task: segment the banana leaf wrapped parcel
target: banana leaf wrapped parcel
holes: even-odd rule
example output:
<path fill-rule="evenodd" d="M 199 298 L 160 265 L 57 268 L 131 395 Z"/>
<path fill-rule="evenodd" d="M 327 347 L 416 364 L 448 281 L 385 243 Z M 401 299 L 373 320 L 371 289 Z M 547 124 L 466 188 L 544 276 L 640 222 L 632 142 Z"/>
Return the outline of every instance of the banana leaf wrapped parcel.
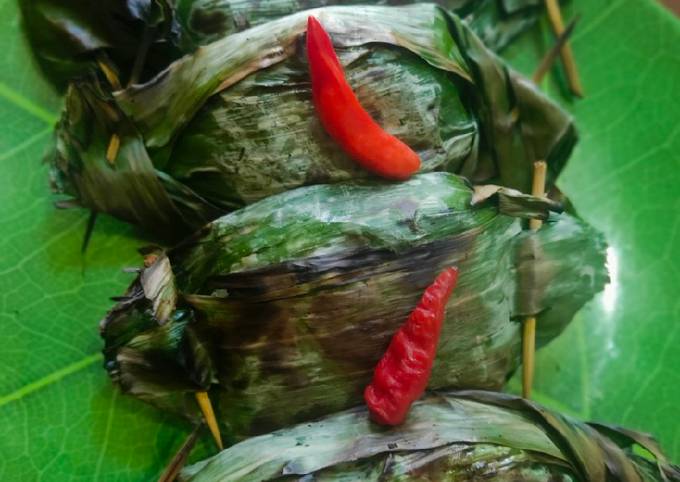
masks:
<path fill-rule="evenodd" d="M 62 87 L 73 78 L 84 75 L 98 59 L 108 58 L 125 82 L 149 78 L 183 55 L 193 52 L 199 47 L 228 35 L 302 10 L 333 5 L 405 5 L 415 3 L 427 3 L 419 0 L 184 0 L 43 0 L 19 0 L 24 25 L 37 59 L 52 81 Z M 534 0 L 438 0 L 433 2 L 465 18 L 475 32 L 494 50 L 500 50 L 516 35 L 534 23 L 541 8 L 541 2 Z"/>
<path fill-rule="evenodd" d="M 279 480 L 294 481 L 468 481 L 483 480 L 541 482 L 625 482 L 680 481 L 680 470 L 667 460 L 654 440 L 647 435 L 612 426 L 584 423 L 544 408 L 533 402 L 504 394 L 476 391 L 434 393 L 415 404 L 405 424 L 389 430 L 379 429 L 370 422 L 365 408 L 356 408 L 321 419 L 243 441 L 206 460 L 185 468 L 179 477 L 183 482 L 270 481 Z M 649 456 L 640 456 L 635 447 L 643 448 Z"/>
<path fill-rule="evenodd" d="M 555 203 L 503 188 L 473 190 L 463 178 L 447 173 L 427 173 L 403 183 L 358 183 L 309 186 L 276 195 L 220 218 L 170 251 L 147 251 L 146 266 L 102 323 L 107 371 L 122 390 L 162 408 L 192 418 L 198 414 L 193 395 L 198 391 L 209 391 L 224 433 L 239 436 L 263 432 L 357 405 L 389 340 L 413 309 L 423 291 L 443 268 L 457 265 L 461 273 L 455 295 L 450 299 L 429 387 L 500 388 L 519 363 L 522 316 L 537 315 L 539 327 L 537 342 L 540 347 L 559 334 L 580 307 L 606 284 L 605 244 L 600 234 L 574 216 L 554 213 Z M 546 218 L 545 227 L 536 234 L 522 230 L 522 217 Z"/>
<path fill-rule="evenodd" d="M 557 178 L 577 138 L 571 117 L 492 53 L 460 18 L 431 3 L 403 7 L 365 6 L 319 8 L 286 16 L 222 38 L 175 62 L 150 81 L 115 91 L 97 75 L 73 83 L 68 90 L 65 109 L 57 130 L 57 143 L 51 159 L 53 187 L 94 211 L 107 213 L 142 226 L 159 237 L 180 238 L 222 215 L 277 193 L 307 185 L 371 179 L 324 131 L 313 109 L 304 43 L 307 16 L 315 15 L 330 33 L 351 84 L 360 101 L 385 130 L 407 143 L 421 157 L 421 172 L 446 171 L 464 175 L 476 183 L 494 183 L 525 191 L 529 191 L 532 162 L 544 158 L 549 164 L 549 185 Z"/>

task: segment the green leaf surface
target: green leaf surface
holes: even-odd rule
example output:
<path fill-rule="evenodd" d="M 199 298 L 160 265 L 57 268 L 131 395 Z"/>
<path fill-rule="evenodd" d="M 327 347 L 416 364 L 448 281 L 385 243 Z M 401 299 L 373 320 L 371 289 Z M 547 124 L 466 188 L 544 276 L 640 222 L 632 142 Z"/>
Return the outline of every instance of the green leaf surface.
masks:
<path fill-rule="evenodd" d="M 560 183 L 582 216 L 605 233 L 611 246 L 612 285 L 586 307 L 560 338 L 538 353 L 536 400 L 583 418 L 622 424 L 654 433 L 672 460 L 680 460 L 680 432 L 677 421 L 680 386 L 677 370 L 680 316 L 677 288 L 680 284 L 680 207 L 676 185 L 680 177 L 680 129 L 676 85 L 680 79 L 680 23 L 649 0 L 574 0 L 568 12 L 582 14 L 573 42 L 587 97 L 569 105 L 580 127 L 581 140 Z M 101 365 L 98 321 L 112 304 L 107 297 L 122 290 L 132 277 L 121 272 L 122 266 L 139 264 L 136 248 L 147 243 L 128 226 L 104 217 L 99 220 L 87 256 L 79 252 L 87 216 L 83 211 L 55 211 L 41 159 L 49 144 L 60 101 L 42 79 L 31 58 L 21 34 L 18 10 L 13 0 L 0 0 L 0 37 L 3 47 L 0 75 L 0 183 L 0 340 L 0 480 L 90 481 L 95 480 L 153 480 L 190 429 L 137 401 L 115 394 Z M 542 25 L 542 34 L 529 35 L 508 54 L 519 69 L 530 74 L 549 42 L 548 26 Z M 559 68 L 545 87 L 556 99 L 561 97 Z"/>
<path fill-rule="evenodd" d="M 582 137 L 558 184 L 571 199 L 580 215 L 603 232 L 609 244 L 608 259 L 612 283 L 582 311 L 561 337 L 537 354 L 536 399 L 585 419 L 603 420 L 654 433 L 673 460 L 680 460 L 680 426 L 677 421 L 680 393 L 679 356 L 680 330 L 680 302 L 677 295 L 680 284 L 680 198 L 676 192 L 680 174 L 680 106 L 676 94 L 680 73 L 680 22 L 654 1 L 574 1 L 565 14 L 582 16 L 572 42 L 586 93 L 585 99 L 565 104 L 575 116 Z M 507 52 L 512 62 L 522 71 L 531 71 L 540 55 L 542 36 L 537 35 Z M 547 82 L 546 89 L 551 96 L 559 99 L 564 85 L 559 81 Z M 519 392 L 519 376 L 510 385 Z"/>
<path fill-rule="evenodd" d="M 40 162 L 50 142 L 60 103 L 59 99 L 38 74 L 21 34 L 18 10 L 12 0 L 1 0 L 0 5 L 0 27 L 3 50 L 0 77 L 0 118 L 3 128 L 0 134 L 0 228 L 3 234 L 0 242 L 0 480 L 33 481 L 147 480 L 154 477 L 185 436 L 185 427 L 143 404 L 116 394 L 102 368 L 101 345 L 96 324 L 109 305 L 108 296 L 128 283 L 131 277 L 121 272 L 121 267 L 138 263 L 137 247 L 143 243 L 128 226 L 110 219 L 100 219 L 87 256 L 80 256 L 80 246 L 87 217 L 84 211 L 56 211 L 49 191 L 47 167 Z"/>

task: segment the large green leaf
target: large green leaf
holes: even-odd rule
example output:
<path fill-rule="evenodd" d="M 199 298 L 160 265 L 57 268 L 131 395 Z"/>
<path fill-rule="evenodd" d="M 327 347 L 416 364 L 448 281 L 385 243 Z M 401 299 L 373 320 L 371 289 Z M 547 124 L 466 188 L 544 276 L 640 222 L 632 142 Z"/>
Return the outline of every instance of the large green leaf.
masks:
<path fill-rule="evenodd" d="M 50 141 L 60 102 L 30 62 L 31 56 L 22 38 L 18 10 L 13 0 L 1 0 L 0 5 L 0 37 L 4 46 L 0 76 L 0 117 L 3 127 L 0 133 L 0 228 L 3 234 L 0 245 L 0 480 L 32 481 L 37 480 L 141 480 L 153 478 L 184 435 L 185 426 L 174 423 L 161 414 L 139 403 L 116 394 L 102 369 L 101 342 L 98 335 L 97 322 L 109 304 L 107 297 L 127 284 L 130 277 L 121 272 L 121 267 L 137 261 L 136 249 L 142 242 L 125 224 L 102 218 L 86 258 L 80 255 L 80 244 L 87 215 L 77 211 L 55 211 L 47 180 L 47 168 L 40 163 Z"/>
<path fill-rule="evenodd" d="M 673 93 L 680 78 L 680 22 L 655 2 L 605 1 L 575 1 L 568 14 L 581 14 L 582 21 L 574 35 L 573 43 L 586 91 L 586 98 L 569 105 L 583 134 L 559 184 L 585 219 L 604 232 L 609 245 L 608 258 L 612 282 L 598 298 L 580 313 L 564 334 L 547 350 L 539 351 L 535 398 L 556 407 L 566 408 L 581 418 L 619 423 L 656 434 L 675 460 L 680 459 L 680 426 L 676 421 L 680 399 L 678 372 L 680 333 L 680 305 L 677 294 L 680 278 L 680 205 L 676 187 L 680 177 L 680 129 L 678 122 L 680 106 Z M 540 44 L 535 36 L 508 53 L 519 70 L 530 71 L 536 63 Z M 559 83 L 548 83 L 547 91 L 558 99 L 562 91 Z M 517 379 L 511 386 L 518 390 Z"/>
<path fill-rule="evenodd" d="M 561 183 L 583 217 L 605 232 L 612 247 L 613 285 L 586 308 L 562 337 L 538 354 L 536 399 L 567 412 L 654 432 L 672 459 L 680 460 L 680 431 L 676 420 L 680 388 L 677 377 L 677 344 L 680 340 L 680 308 L 675 293 L 680 283 L 678 205 L 675 184 L 679 176 L 680 129 L 677 125 L 680 108 L 674 98 L 675 85 L 680 79 L 680 24 L 649 0 L 573 0 L 572 11 L 583 14 L 573 42 L 588 97 L 571 105 L 583 136 Z M 0 119 L 4 120 L 0 138 L 0 225 L 2 232 L 0 263 L 0 339 L 0 480 L 146 480 L 156 476 L 189 429 L 133 400 L 115 394 L 102 368 L 96 322 L 111 305 L 106 296 L 121 291 L 130 280 L 119 268 L 139 261 L 134 249 L 146 242 L 123 224 L 104 218 L 99 221 L 88 255 L 81 257 L 80 244 L 87 217 L 82 212 L 54 211 L 46 179 L 48 170 L 39 162 L 48 145 L 59 102 L 41 78 L 21 37 L 17 7 L 12 0 L 0 0 L 0 37 L 4 48 L 0 84 Z M 543 37 L 535 34 L 511 52 L 518 68 L 529 74 L 534 68 Z M 559 96 L 558 85 L 549 84 L 550 93 Z"/>

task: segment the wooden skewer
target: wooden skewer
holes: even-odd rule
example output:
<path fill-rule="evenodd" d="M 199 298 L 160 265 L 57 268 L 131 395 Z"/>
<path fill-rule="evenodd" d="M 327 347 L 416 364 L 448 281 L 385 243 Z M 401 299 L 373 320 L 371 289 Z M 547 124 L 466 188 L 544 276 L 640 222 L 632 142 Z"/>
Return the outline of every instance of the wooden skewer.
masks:
<path fill-rule="evenodd" d="M 547 169 L 547 165 L 545 161 L 534 162 L 534 166 L 532 188 L 532 196 L 539 197 L 546 197 L 545 189 Z M 529 223 L 530 229 L 534 231 L 538 230 L 542 225 L 542 219 L 531 219 Z"/>
<path fill-rule="evenodd" d="M 583 97 L 583 90 L 577 69 L 576 64 L 570 44 L 567 42 L 562 46 L 561 53 L 561 58 L 566 74 L 569 87 L 573 94 L 579 97 Z M 559 36 L 563 33 L 565 29 L 558 0 L 545 0 L 548 17 L 555 35 Z"/>
<path fill-rule="evenodd" d="M 566 43 L 573 32 L 579 17 L 575 17 L 570 22 L 562 33 L 558 37 L 555 43 L 544 56 L 539 64 L 532 77 L 535 84 L 539 84 L 550 69 L 556 59 L 560 54 L 562 48 Z"/>
<path fill-rule="evenodd" d="M 109 143 L 107 148 L 106 155 L 106 159 L 108 163 L 112 166 L 114 166 L 118 153 L 120 149 L 121 141 L 119 135 L 115 133 L 111 135 Z"/>
<path fill-rule="evenodd" d="M 176 479 L 179 473 L 184 466 L 188 457 L 196 443 L 202 423 L 201 425 L 196 426 L 177 452 L 159 478 L 157 482 L 174 482 Z"/>
<path fill-rule="evenodd" d="M 522 371 L 522 394 L 524 398 L 530 398 L 534 375 L 536 319 L 534 316 L 530 316 L 525 319 L 523 326 Z M 547 165 L 545 161 L 536 161 L 534 165 L 532 188 L 532 196 L 545 197 L 545 189 Z M 530 219 L 529 226 L 532 231 L 537 231 L 542 225 L 541 219 Z"/>
<path fill-rule="evenodd" d="M 119 78 L 115 70 L 110 64 L 108 57 L 104 54 L 100 54 L 97 60 L 98 65 L 109 83 L 114 90 L 121 90 L 122 86 Z M 106 153 L 106 160 L 111 166 L 115 166 L 115 162 L 120 148 L 120 137 L 114 133 L 110 138 Z"/>
<path fill-rule="evenodd" d="M 114 69 L 109 65 L 109 61 L 107 56 L 103 54 L 100 54 L 97 60 L 98 65 L 109 83 L 114 90 L 120 90 L 122 87 L 118 76 Z M 112 166 L 114 166 L 120 147 L 120 137 L 116 134 L 112 134 L 110 138 L 105 157 L 108 163 Z"/>
<path fill-rule="evenodd" d="M 523 334 L 522 355 L 523 359 L 522 366 L 522 396 L 527 399 L 531 398 L 531 393 L 533 382 L 535 366 L 535 344 L 536 318 L 533 316 L 529 316 L 524 320 L 523 327 Z"/>
<path fill-rule="evenodd" d="M 140 76 L 141 76 L 149 49 L 153 41 L 155 31 L 155 27 L 147 25 L 144 31 L 134 63 L 131 71 L 129 80 L 127 85 L 129 86 L 138 83 Z"/>
<path fill-rule="evenodd" d="M 223 450 L 223 445 L 219 428 L 210 399 L 207 392 L 202 391 L 200 392 L 196 392 L 195 396 L 199 406 L 203 414 L 206 423 L 220 451 Z"/>
<path fill-rule="evenodd" d="M 114 69 L 109 65 L 108 57 L 104 55 L 100 55 L 98 59 L 97 58 L 97 63 L 107 79 L 109 83 L 114 90 L 119 90 L 123 87 L 118 76 Z"/>
<path fill-rule="evenodd" d="M 86 228 L 81 246 L 81 253 L 85 253 L 88 247 L 95 227 L 98 214 L 97 210 L 91 210 L 90 215 L 87 222 Z"/>

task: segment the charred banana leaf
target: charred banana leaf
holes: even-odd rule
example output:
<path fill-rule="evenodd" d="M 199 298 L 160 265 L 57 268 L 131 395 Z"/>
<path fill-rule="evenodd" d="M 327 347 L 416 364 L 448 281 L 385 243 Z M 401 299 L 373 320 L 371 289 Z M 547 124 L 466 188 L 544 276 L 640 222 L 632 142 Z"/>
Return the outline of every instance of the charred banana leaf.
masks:
<path fill-rule="evenodd" d="M 128 81 L 138 56 L 144 55 L 142 68 L 147 74 L 160 71 L 172 61 L 183 54 L 176 44 L 180 37 L 171 0 L 18 0 L 25 30 L 35 55 L 48 78 L 59 88 L 63 88 L 72 78 L 82 76 L 95 66 L 98 60 L 105 58 L 113 63 L 122 79 Z"/>
<path fill-rule="evenodd" d="M 176 0 L 177 19 L 183 36 L 180 43 L 186 51 L 219 39 L 225 35 L 237 32 L 302 10 L 335 5 L 370 5 L 401 6 L 417 3 L 431 3 L 436 4 L 463 18 L 491 49 L 498 51 L 504 47 L 518 34 L 533 24 L 542 9 L 541 1 L 534 0 L 436 0 L 428 2 L 413 0 L 274 0 L 254 2 L 250 0 L 222 0 L 218 2 L 211 0 Z"/>
<path fill-rule="evenodd" d="M 128 80 L 138 58 L 148 48 L 143 60 L 143 78 L 149 78 L 183 55 L 194 52 L 198 47 L 243 30 L 302 10 L 333 5 L 403 5 L 426 2 L 414 0 L 169 0 L 19 0 L 26 30 L 36 55 L 44 69 L 54 83 L 63 87 L 71 78 L 86 74 L 98 57 L 105 55 L 117 66 L 124 81 Z M 498 50 L 507 45 L 514 36 L 534 23 L 542 4 L 537 0 L 439 0 L 433 2 L 464 17 L 491 49 Z"/>
<path fill-rule="evenodd" d="M 549 183 L 559 174 L 577 138 L 570 116 L 533 87 L 531 83 L 506 67 L 459 18 L 432 4 L 405 7 L 329 7 L 284 17 L 219 40 L 176 62 L 152 81 L 112 93 L 96 79 L 74 83 L 68 91 L 65 111 L 58 127 L 56 150 L 51 158 L 54 189 L 75 197 L 82 205 L 141 225 L 158 236 L 175 237 L 186 234 L 223 214 L 271 195 L 305 185 L 325 184 L 372 177 L 358 166 L 324 132 L 313 110 L 303 37 L 308 14 L 317 15 L 334 39 L 351 83 L 362 103 L 387 130 L 409 144 L 422 158 L 421 172 L 446 171 L 462 174 L 477 183 L 492 182 L 528 192 L 534 160 L 546 159 L 550 166 Z M 120 140 L 121 150 L 110 156 L 112 136 Z"/>
<path fill-rule="evenodd" d="M 371 424 L 365 408 L 358 408 L 241 442 L 211 458 L 184 469 L 179 479 L 186 482 L 217 481 L 367 481 L 468 481 L 483 480 L 545 482 L 550 481 L 626 482 L 680 481 L 679 468 L 668 462 L 655 441 L 646 435 L 615 427 L 584 423 L 552 411 L 530 401 L 499 393 L 476 391 L 432 393 L 414 405 L 408 418 L 402 426 L 386 430 Z M 643 448 L 648 457 L 636 454 L 635 448 Z"/>
<path fill-rule="evenodd" d="M 430 386 L 499 389 L 518 364 L 521 339 L 520 317 L 529 314 L 538 316 L 540 346 L 558 335 L 581 306 L 602 288 L 607 279 L 602 236 L 581 221 L 566 214 L 548 213 L 557 207 L 550 202 L 504 189 L 471 205 L 473 191 L 463 178 L 447 173 L 428 173 L 404 183 L 315 185 L 276 195 L 221 218 L 167 254 L 160 251 L 146 253 L 147 267 L 103 322 L 107 370 L 122 390 L 171 411 L 192 417 L 197 413 L 192 392 L 209 390 L 225 434 L 242 435 L 262 432 L 357 405 L 374 367 L 397 328 L 403 323 L 426 287 L 443 268 L 456 264 L 461 272 L 455 295 L 450 300 Z M 543 217 L 547 223 L 537 234 L 522 230 L 520 217 Z"/>

